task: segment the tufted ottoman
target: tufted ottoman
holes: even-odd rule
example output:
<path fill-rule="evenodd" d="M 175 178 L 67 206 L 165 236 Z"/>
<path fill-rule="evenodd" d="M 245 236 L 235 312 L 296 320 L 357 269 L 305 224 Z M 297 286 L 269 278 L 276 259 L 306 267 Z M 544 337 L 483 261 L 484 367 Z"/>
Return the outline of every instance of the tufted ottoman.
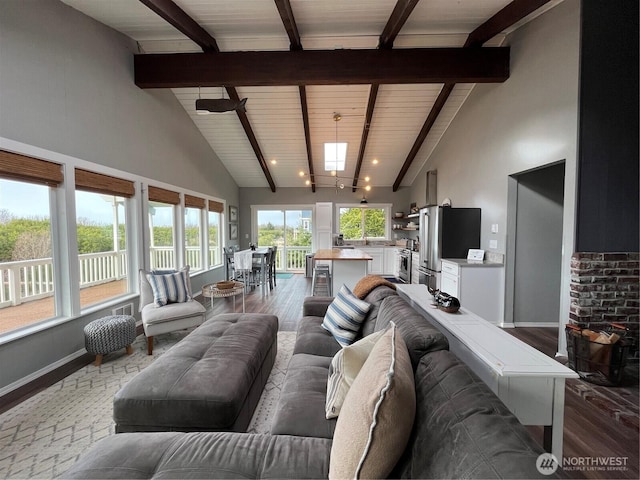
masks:
<path fill-rule="evenodd" d="M 136 340 L 136 326 L 134 317 L 124 315 L 109 316 L 93 321 L 86 325 L 84 329 L 85 341 L 85 345 L 87 352 L 96 355 L 95 366 L 101 366 L 103 355 L 125 348 L 129 356 L 133 351 L 131 345 Z"/>
<path fill-rule="evenodd" d="M 230 313 L 215 316 L 206 321 L 128 382 L 114 397 L 113 413 L 117 433 L 141 431 L 246 431 L 276 357 L 277 345 L 278 318 L 272 315 L 249 313 Z"/>

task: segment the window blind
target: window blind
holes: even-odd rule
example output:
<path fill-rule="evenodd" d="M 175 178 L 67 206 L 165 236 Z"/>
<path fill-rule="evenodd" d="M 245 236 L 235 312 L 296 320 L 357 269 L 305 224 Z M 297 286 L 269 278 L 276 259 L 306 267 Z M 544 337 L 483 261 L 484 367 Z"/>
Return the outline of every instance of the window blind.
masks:
<path fill-rule="evenodd" d="M 53 186 L 59 185 L 64 179 L 63 174 L 62 165 L 55 163 L 26 156 L 6 151 L 0 149 L 0 177 L 8 179 Z"/>
<path fill-rule="evenodd" d="M 154 201 L 159 202 L 176 205 L 180 204 L 180 197 L 178 192 L 176 192 L 152 186 L 148 186 L 148 196 L 150 201 Z"/>
<path fill-rule="evenodd" d="M 129 198 L 135 194 L 135 189 L 134 182 L 127 180 L 77 168 L 75 170 L 75 177 L 76 189 L 86 191 L 102 194 L 111 195 Z"/>
<path fill-rule="evenodd" d="M 205 208 L 205 199 L 198 197 L 186 194 L 185 195 L 185 207 L 187 207 L 203 209 Z"/>
<path fill-rule="evenodd" d="M 224 207 L 223 203 L 215 201 L 209 200 L 209 211 L 213 212 L 222 213 L 223 213 L 224 209 Z"/>

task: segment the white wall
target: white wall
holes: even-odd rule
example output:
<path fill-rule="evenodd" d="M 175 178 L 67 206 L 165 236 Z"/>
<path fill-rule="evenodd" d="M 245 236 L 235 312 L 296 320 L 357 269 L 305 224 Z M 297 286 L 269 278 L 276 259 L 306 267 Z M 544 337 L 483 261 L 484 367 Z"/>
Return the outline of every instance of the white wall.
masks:
<path fill-rule="evenodd" d="M 133 84 L 133 57 L 135 42 L 56 0 L 1 0 L 0 5 L 0 139 L 10 144 L 23 144 L 46 155 L 63 155 L 113 168 L 225 200 L 232 204 L 238 204 L 238 188 L 234 181 L 171 92 L 167 90 L 144 91 Z M 99 311 L 0 345 L 0 365 L 12 367 L 0 369 L 0 395 L 7 386 L 39 374 L 51 366 L 68 360 L 84 347 L 83 326 L 91 320 L 111 311 Z"/>
<path fill-rule="evenodd" d="M 569 268 L 574 239 L 578 113 L 579 31 L 580 1 L 567 0 L 513 33 L 505 43 L 511 47 L 511 77 L 503 84 L 479 84 L 474 89 L 445 134 L 412 187 L 412 198 L 424 197 L 426 170 L 438 170 L 438 202 L 449 196 L 454 207 L 472 206 L 482 208 L 482 248 L 489 250 L 489 239 L 498 239 L 498 252 L 505 253 L 507 214 L 507 180 L 509 175 L 565 159 L 566 167 L 563 225 L 563 252 L 561 309 L 559 321 L 562 325 L 568 319 L 569 303 Z M 490 234 L 490 226 L 496 222 L 499 226 L 499 234 Z M 563 342 L 558 350 L 565 350 Z"/>

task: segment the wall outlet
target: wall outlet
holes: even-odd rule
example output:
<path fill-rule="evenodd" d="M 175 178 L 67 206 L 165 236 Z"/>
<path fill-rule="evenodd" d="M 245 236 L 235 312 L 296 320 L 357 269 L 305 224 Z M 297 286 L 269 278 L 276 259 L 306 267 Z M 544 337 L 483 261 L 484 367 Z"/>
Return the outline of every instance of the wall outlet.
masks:
<path fill-rule="evenodd" d="M 492 249 L 497 249 L 498 247 L 498 241 L 496 240 L 490 240 L 489 243 L 489 247 Z"/>
<path fill-rule="evenodd" d="M 491 225 L 491 233 L 498 233 L 499 229 L 498 228 L 498 224 L 496 223 Z"/>
<path fill-rule="evenodd" d="M 245 235 L 245 239 L 248 239 L 249 238 L 249 234 L 247 232 Z"/>

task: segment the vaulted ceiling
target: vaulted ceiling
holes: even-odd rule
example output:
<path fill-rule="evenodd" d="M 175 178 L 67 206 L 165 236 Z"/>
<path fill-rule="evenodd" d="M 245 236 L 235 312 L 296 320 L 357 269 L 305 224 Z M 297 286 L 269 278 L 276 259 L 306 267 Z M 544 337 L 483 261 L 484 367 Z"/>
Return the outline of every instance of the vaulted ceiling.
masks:
<path fill-rule="evenodd" d="M 348 188 L 392 186 L 394 190 L 412 183 L 476 83 L 501 83 L 509 77 L 509 49 L 501 46 L 506 35 L 563 0 L 305 0 L 61 0 L 68 5 L 137 41 L 140 53 L 135 57 L 135 83 L 141 88 L 170 88 L 240 187 L 303 187 L 308 179 L 310 189 L 337 184 L 324 167 L 324 142 L 348 142 L 346 167 L 337 180 Z M 195 111 L 196 98 L 247 98 L 246 111 L 200 116 Z M 339 123 L 333 119 L 336 113 L 341 115 Z"/>

